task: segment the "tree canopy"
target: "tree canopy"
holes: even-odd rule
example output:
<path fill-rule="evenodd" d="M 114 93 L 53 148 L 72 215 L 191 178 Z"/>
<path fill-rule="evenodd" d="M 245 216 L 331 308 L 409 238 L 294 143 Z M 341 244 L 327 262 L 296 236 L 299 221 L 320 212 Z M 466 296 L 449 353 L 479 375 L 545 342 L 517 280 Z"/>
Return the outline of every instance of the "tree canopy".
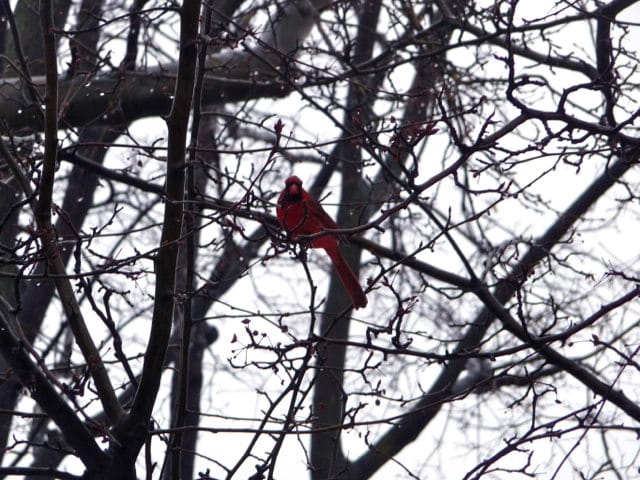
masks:
<path fill-rule="evenodd" d="M 0 4 L 0 475 L 70 479 L 312 478 L 319 479 L 413 478 L 632 478 L 638 471 L 640 313 L 639 228 L 640 4 L 634 0 L 555 2 L 465 0 L 417 2 L 404 0 L 236 2 L 198 2 L 19 0 Z M 341 253 L 367 294 L 368 306 L 354 310 L 348 294 L 315 236 L 284 232 L 275 215 L 278 196 L 293 174 L 339 225 L 320 234 L 339 238 Z"/>

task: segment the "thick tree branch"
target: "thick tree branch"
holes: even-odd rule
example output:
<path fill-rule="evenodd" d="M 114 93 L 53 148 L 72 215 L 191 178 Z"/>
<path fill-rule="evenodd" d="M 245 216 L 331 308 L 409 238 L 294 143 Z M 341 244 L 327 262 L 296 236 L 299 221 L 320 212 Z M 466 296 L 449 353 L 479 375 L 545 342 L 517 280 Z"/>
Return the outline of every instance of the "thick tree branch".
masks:
<path fill-rule="evenodd" d="M 79 127 L 89 125 L 109 125 L 121 123 L 127 124 L 139 119 L 157 116 L 165 116 L 169 113 L 172 103 L 172 96 L 176 88 L 176 76 L 168 69 L 155 69 L 143 73 L 128 71 L 101 74 L 86 83 L 78 84 L 76 79 L 59 78 L 59 96 L 68 100 L 64 107 L 59 123 L 67 127 Z M 272 79 L 267 81 L 238 79 L 207 75 L 204 80 L 203 91 L 203 103 L 212 104 L 271 97 L 283 97 L 289 94 L 291 90 L 286 84 Z M 0 111 L 3 117 L 3 130 L 25 133 L 42 130 L 43 126 L 38 103 L 25 101 L 21 89 L 22 80 L 14 78 L 0 80 Z M 45 79 L 41 77 L 33 77 L 34 90 L 41 96 L 44 92 Z"/>
<path fill-rule="evenodd" d="M 365 89 L 355 82 L 349 86 L 345 108 L 342 137 L 336 146 L 336 159 L 341 162 L 342 177 L 341 202 L 337 220 L 340 225 L 352 226 L 359 221 L 360 215 L 352 215 L 353 206 L 366 204 L 366 194 L 362 184 L 362 150 L 350 140 L 352 135 L 362 133 L 367 126 L 375 124 L 373 112 L 376 98 L 375 93 L 381 82 L 380 75 L 362 79 Z M 313 399 L 313 428 L 318 429 L 343 422 L 346 402 L 343 385 L 347 347 L 343 344 L 321 342 L 318 346 L 318 367 L 314 382 Z M 310 456 L 312 467 L 312 479 L 332 478 L 344 469 L 346 461 L 342 447 L 341 436 L 340 429 L 312 435 Z M 348 338 L 350 325 L 349 316 L 342 313 L 351 303 L 345 290 L 334 273 L 331 282 L 326 306 L 321 317 L 320 328 L 321 334 L 342 340 Z M 383 3 L 379 0 L 369 0 L 360 5 L 358 29 L 353 52 L 353 62 L 360 64 L 372 58 L 375 42 L 375 33 Z M 361 248 L 354 245 L 342 249 L 344 257 L 357 278 L 360 268 Z"/>
<path fill-rule="evenodd" d="M 166 199 L 163 226 L 160 245 L 156 261 L 156 282 L 155 299 L 149 343 L 145 356 L 141 380 L 128 418 L 117 429 L 119 438 L 125 438 L 134 433 L 129 445 L 130 455 L 135 458 L 146 437 L 147 428 L 157 396 L 170 335 L 175 301 L 176 265 L 183 218 L 183 203 L 185 187 L 185 154 L 188 122 L 192 106 L 197 56 L 197 48 L 200 1 L 184 2 L 181 14 L 180 39 L 181 48 L 174 102 L 167 122 L 169 131 L 166 176 Z"/>

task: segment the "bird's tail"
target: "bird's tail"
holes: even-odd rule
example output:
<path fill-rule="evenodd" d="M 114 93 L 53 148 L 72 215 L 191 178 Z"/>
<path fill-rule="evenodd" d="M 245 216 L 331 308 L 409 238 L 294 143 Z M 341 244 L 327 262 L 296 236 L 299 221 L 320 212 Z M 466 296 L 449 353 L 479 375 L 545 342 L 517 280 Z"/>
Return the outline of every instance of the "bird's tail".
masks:
<path fill-rule="evenodd" d="M 350 297 L 353 304 L 354 308 L 364 308 L 367 304 L 367 298 L 358 280 L 342 256 L 336 243 L 335 245 L 326 246 L 325 250 L 329 256 L 336 271 L 339 277 Z"/>

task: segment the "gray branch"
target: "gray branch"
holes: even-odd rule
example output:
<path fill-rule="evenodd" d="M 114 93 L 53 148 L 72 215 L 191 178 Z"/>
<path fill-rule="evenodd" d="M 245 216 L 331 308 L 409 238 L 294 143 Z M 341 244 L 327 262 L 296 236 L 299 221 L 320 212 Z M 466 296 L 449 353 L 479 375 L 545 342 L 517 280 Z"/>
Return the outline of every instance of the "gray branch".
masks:
<path fill-rule="evenodd" d="M 168 115 L 171 106 L 176 80 L 175 72 L 156 69 L 143 73 L 127 71 L 102 74 L 93 78 L 88 78 L 86 82 L 79 82 L 77 78 L 59 78 L 60 113 L 59 124 L 62 128 L 98 125 L 126 124 L 142 118 Z M 8 78 L 0 82 L 0 116 L 2 120 L 1 130 L 27 134 L 33 133 L 33 129 L 42 130 L 41 105 L 30 100 L 22 86 L 23 79 L 17 78 Z M 280 81 L 273 79 L 266 81 L 229 78 L 207 75 L 203 87 L 203 103 L 208 104 L 222 103 L 268 97 L 285 97 L 292 89 Z M 44 94 L 44 77 L 33 77 L 34 88 L 42 95 Z"/>

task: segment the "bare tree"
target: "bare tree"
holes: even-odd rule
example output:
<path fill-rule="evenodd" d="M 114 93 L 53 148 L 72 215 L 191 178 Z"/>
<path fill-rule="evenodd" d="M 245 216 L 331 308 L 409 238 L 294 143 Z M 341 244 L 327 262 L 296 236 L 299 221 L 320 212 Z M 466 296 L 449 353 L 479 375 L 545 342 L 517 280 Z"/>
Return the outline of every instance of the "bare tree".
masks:
<path fill-rule="evenodd" d="M 0 297 L 0 474 L 5 477 L 85 479 L 297 478 L 306 471 L 312 479 L 413 478 L 632 478 L 638 470 L 639 392 L 637 388 L 640 278 L 638 176 L 640 102 L 638 2 L 627 0 L 604 2 L 448 2 L 295 0 L 275 2 L 126 2 L 0 1 Z M 295 174 L 337 221 L 339 238 L 343 255 L 367 292 L 368 307 L 356 311 L 322 251 L 310 247 L 314 236 L 290 236 L 275 219 L 275 203 L 287 177 Z"/>

